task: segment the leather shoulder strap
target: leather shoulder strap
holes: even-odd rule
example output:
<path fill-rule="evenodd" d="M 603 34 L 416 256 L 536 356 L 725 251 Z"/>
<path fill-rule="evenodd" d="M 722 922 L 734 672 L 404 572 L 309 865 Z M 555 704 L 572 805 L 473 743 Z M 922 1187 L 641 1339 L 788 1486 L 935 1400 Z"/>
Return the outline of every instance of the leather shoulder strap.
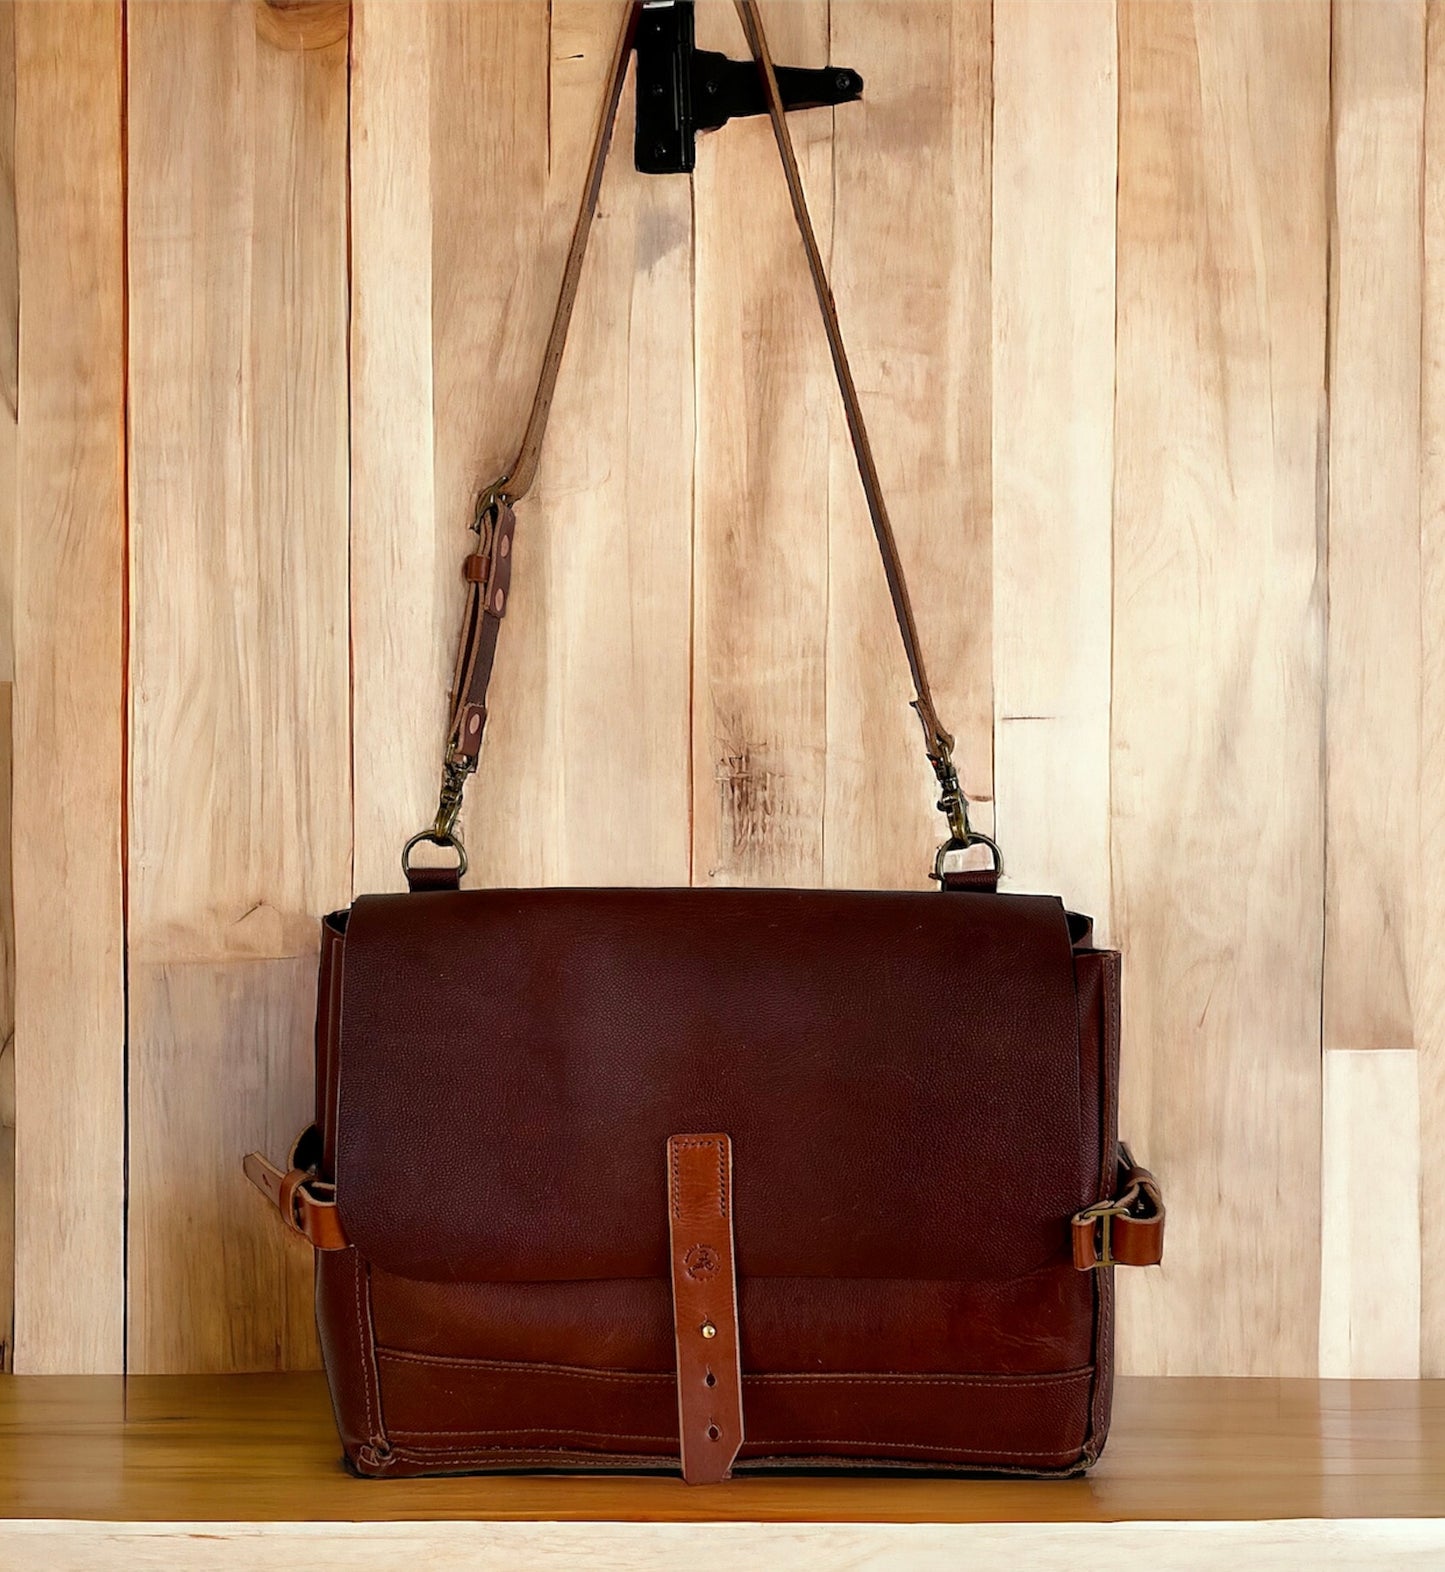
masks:
<path fill-rule="evenodd" d="M 474 525 L 479 541 L 465 568 L 469 592 L 452 693 L 448 744 L 441 797 L 434 825 L 410 841 L 402 859 L 410 880 L 409 852 L 419 840 L 454 847 L 463 873 L 466 858 L 454 831 L 466 775 L 477 767 L 486 717 L 486 696 L 506 594 L 498 582 L 510 572 L 508 557 L 515 521 L 512 506 L 529 492 L 536 474 L 635 36 L 644 7 L 639 0 L 628 0 L 615 46 L 607 87 L 539 378 L 520 446 L 509 469 L 481 494 Z M 969 826 L 966 800 L 952 760 L 953 739 L 936 711 L 904 574 L 820 247 L 817 240 L 757 0 L 734 0 L 748 44 L 758 66 L 772 127 L 822 318 L 854 453 L 915 692 L 912 704 L 924 729 L 926 753 L 941 789 L 939 808 L 948 818 L 950 833 L 934 870 L 941 879 L 945 854 L 980 842 L 990 847 L 998 874 L 998 847 Z"/>

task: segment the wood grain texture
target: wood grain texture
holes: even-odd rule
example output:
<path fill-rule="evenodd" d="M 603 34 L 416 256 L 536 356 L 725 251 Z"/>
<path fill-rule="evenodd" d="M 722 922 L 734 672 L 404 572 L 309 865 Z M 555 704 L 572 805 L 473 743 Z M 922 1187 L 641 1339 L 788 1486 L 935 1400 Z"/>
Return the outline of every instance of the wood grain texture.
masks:
<path fill-rule="evenodd" d="M 341 1467 L 325 1384 L 319 1373 L 201 1378 L 58 1379 L 13 1377 L 0 1381 L 0 1520 L 45 1519 L 130 1523 L 188 1521 L 204 1536 L 214 1524 L 312 1521 L 343 1524 L 383 1519 L 604 1525 L 615 1522 L 806 1524 L 1212 1522 L 1278 1522 L 1282 1520 L 1440 1520 L 1445 1494 L 1445 1384 L 1379 1381 L 1124 1379 L 1118 1385 L 1114 1427 L 1104 1458 L 1087 1477 L 1070 1480 L 963 1479 L 902 1474 L 846 1477 L 769 1473 L 738 1477 L 723 1491 L 700 1490 L 665 1476 L 480 1476 L 427 1480 L 358 1481 Z"/>
<path fill-rule="evenodd" d="M 255 1199 L 240 1173 L 240 1156 L 254 1144 L 282 1154 L 312 1109 L 310 1033 L 318 914 L 346 901 L 350 884 L 346 404 L 346 40 L 330 32 L 309 48 L 273 28 L 252 3 L 137 5 L 128 10 L 131 467 L 130 1118 L 130 1367 L 133 1371 L 271 1368 L 315 1361 L 310 1264 Z"/>
<path fill-rule="evenodd" d="M 1324 1056 L 1322 1172 L 1322 1271 L 1320 1327 L 1320 1375 L 1329 1378 L 1414 1378 L 1420 1375 L 1420 1135 L 1418 1054 L 1410 1050 L 1328 1051 Z"/>
<path fill-rule="evenodd" d="M 1094 915 L 1100 941 L 1109 940 L 1109 828 L 1117 97 L 1115 0 L 1094 0 L 1064 8 L 1039 0 L 998 5 L 994 19 L 993 378 L 994 694 L 999 837 L 1005 845 L 1009 888 L 1063 893 L 1071 905 Z"/>
<path fill-rule="evenodd" d="M 634 95 L 629 86 L 620 112 L 535 489 L 519 506 L 513 588 L 489 701 L 489 740 L 472 796 L 469 824 L 481 883 L 686 885 L 689 875 L 693 432 L 692 221 L 689 183 L 641 176 L 633 167 Z M 543 266 L 533 266 L 537 239 L 521 237 L 520 269 L 539 321 L 549 315 L 588 160 L 622 12 L 616 3 L 564 0 L 551 6 L 547 105 L 524 100 L 537 113 L 550 110 Z M 474 343 L 489 314 L 475 307 L 459 311 L 454 333 L 459 376 L 483 392 L 489 380 L 485 352 Z M 540 367 L 541 347 L 530 345 L 515 396 L 491 413 L 508 447 L 516 443 Z M 466 423 L 438 421 L 438 440 L 471 475 L 479 442 Z M 510 341 L 517 325 L 504 307 L 499 326 Z M 469 164 L 457 165 L 457 188 L 472 178 Z M 472 268 L 464 246 L 457 265 Z"/>
<path fill-rule="evenodd" d="M 1304 1564 L 1328 1572 L 1431 1572 L 1445 1553 L 1445 1526 L 1414 1520 L 1388 1523 L 1156 1524 L 1022 1525 L 819 1525 L 803 1528 L 740 1524 L 499 1525 L 495 1524 L 219 1525 L 200 1540 L 189 1524 L 123 1525 L 18 1524 L 0 1527 L 0 1538 L 11 1572 L 88 1572 L 95 1566 L 153 1572 L 266 1572 L 282 1564 L 342 1564 L 352 1572 L 408 1572 L 422 1564 L 441 1572 L 549 1572 L 559 1565 L 585 1564 L 599 1572 L 665 1572 L 700 1556 L 719 1572 L 749 1572 L 760 1566 L 787 1566 L 790 1572 L 828 1572 L 841 1566 L 866 1567 L 872 1572 L 950 1572 L 964 1562 L 975 1572 L 1052 1572 L 1065 1563 L 1077 1572 L 1111 1572 L 1120 1565 L 1149 1567 L 1152 1572 L 1213 1572 L 1222 1565 L 1246 1565 L 1254 1572 L 1294 1572 Z"/>
<path fill-rule="evenodd" d="M 693 881 L 698 884 L 821 885 L 827 742 L 828 512 L 832 443 L 843 435 L 826 343 L 770 126 L 762 118 L 730 124 L 722 134 L 699 140 L 695 181 L 696 467 L 694 520 Z M 821 111 L 794 116 L 791 126 L 812 217 L 825 257 L 832 246 L 833 180 L 832 115 Z M 815 67 L 828 62 L 828 0 L 800 0 L 768 11 L 769 42 L 776 60 Z M 713 0 L 697 14 L 698 45 L 736 55 L 746 51 L 732 8 Z"/>
<path fill-rule="evenodd" d="M 1421 370 L 1421 489 L 1420 502 L 1421 644 L 1420 839 L 1414 1020 L 1420 1094 L 1421 1372 L 1428 1376 L 1445 1376 L 1445 954 L 1437 938 L 1445 929 L 1445 4 L 1432 0 L 1427 15 L 1427 86 L 1425 118 Z"/>
<path fill-rule="evenodd" d="M 120 7 L 115 4 L 35 5 L 14 9 L 16 210 L 20 277 L 26 281 L 19 358 L 18 520 L 14 574 L 13 816 L 15 947 L 16 1239 L 15 1365 L 31 1371 L 112 1371 L 121 1368 L 124 1313 L 124 983 L 122 885 L 124 546 L 124 330 Z"/>
<path fill-rule="evenodd" d="M 354 6 L 351 61 L 350 324 L 351 570 L 354 892 L 403 887 L 397 848 L 420 824 L 437 788 L 437 737 L 444 722 L 441 698 L 447 662 L 440 625 L 450 604 L 441 593 L 445 543 L 437 537 L 432 435 L 434 394 L 431 347 L 431 76 L 429 32 L 419 9 L 361 2 Z M 484 82 L 462 104 L 496 104 L 499 96 Z"/>
<path fill-rule="evenodd" d="M 370 510 L 386 500 L 390 476 L 353 475 L 353 589 L 358 817 L 357 891 L 400 886 L 400 844 L 435 813 L 450 678 L 464 594 L 461 573 L 477 491 L 510 463 L 540 359 L 572 215 L 548 205 L 549 24 L 546 7 L 518 5 L 365 6 L 365 40 L 417 34 L 425 53 L 408 55 L 409 77 L 365 100 L 384 114 L 407 116 L 392 94 L 415 94 L 421 105 L 397 149 L 396 179 L 418 186 L 405 222 L 418 227 L 399 263 L 426 273 L 380 281 L 380 297 L 366 300 L 377 274 L 361 255 L 395 240 L 381 231 L 390 226 L 353 185 L 353 299 L 358 311 L 355 345 L 363 317 L 401 288 L 410 312 L 425 298 L 425 314 L 404 320 L 408 349 L 430 384 L 429 408 L 396 409 L 392 382 L 369 380 L 353 361 L 353 450 L 367 465 L 388 463 L 391 425 L 405 432 L 406 463 L 423 469 L 404 483 L 419 505 L 394 516 L 395 534 L 384 541 Z M 546 637 L 527 601 L 535 541 L 525 514 L 518 524 L 513 592 L 499 647 L 491 714 L 526 699 L 507 678 L 519 639 Z M 466 821 L 479 883 L 494 882 L 487 848 L 477 844 L 478 797 L 474 782 Z M 521 833 L 548 843 L 551 795 L 547 792 Z M 496 774 L 496 746 L 504 726 L 489 723 L 482 772 Z"/>
<path fill-rule="evenodd" d="M 19 281 L 14 169 L 16 107 L 14 6 L 0 7 L 0 1370 L 9 1370 L 13 1360 L 15 1240 L 14 923 L 11 844 L 12 828 L 14 625 L 13 593 L 18 519 L 17 461 L 18 440 Z"/>
<path fill-rule="evenodd" d="M 1137 1371 L 1314 1372 L 1317 1359 L 1319 1248 L 1322 610 L 1316 495 L 1324 373 L 1329 17 L 1320 7 L 1128 3 L 1121 6 L 1112 806 L 1114 936 L 1125 952 L 1123 1127 L 1162 1177 L 1172 1214 L 1169 1259 L 1160 1274 L 1124 1274 L 1120 1324 L 1123 1367 Z"/>
<path fill-rule="evenodd" d="M 15 166 L 16 114 L 15 5 L 0 6 L 0 682 L 11 683 L 14 677 L 14 578 L 16 561 L 20 295 Z"/>
<path fill-rule="evenodd" d="M 1409 1127 L 1407 1051 L 1418 1051 L 1420 1369 L 1445 1375 L 1445 734 L 1445 0 L 1318 3 L 980 0 L 955 5 L 763 0 L 778 60 L 860 68 L 863 103 L 792 117 L 938 691 L 982 825 L 999 831 L 1014 888 L 1058 889 L 1126 950 L 1124 1128 L 1164 1180 L 1174 1216 L 1167 1267 L 1122 1283 L 1124 1369 L 1299 1372 L 1412 1368 L 1412 1262 L 1363 1232 L 1368 1181 L 1400 1189 L 1387 1227 L 1411 1232 L 1408 1165 L 1376 1179 L 1369 1132 Z M 574 212 L 621 0 L 133 4 L 127 113 L 117 5 L 0 5 L 0 822 L 13 757 L 15 953 L 6 950 L 5 851 L 0 847 L 0 1348 L 8 1347 L 7 1132 L 18 1125 L 17 1356 L 24 1369 L 116 1369 L 122 1356 L 125 971 L 130 982 L 130 1347 L 136 1369 L 266 1367 L 314 1359 L 308 1268 L 235 1170 L 248 1143 L 282 1153 L 308 1109 L 315 919 L 356 892 L 400 886 L 399 843 L 431 816 L 473 492 L 508 463 L 523 423 Z M 636 176 L 627 93 L 537 488 L 521 507 L 512 610 L 501 637 L 487 749 L 465 816 L 475 883 L 919 885 L 938 831 L 895 633 L 769 128 L 753 119 L 702 139 L 693 181 Z M 703 0 L 701 45 L 744 53 L 731 5 Z M 125 311 L 130 311 L 130 518 L 124 506 Z"/>
<path fill-rule="evenodd" d="M 536 379 L 621 13 L 619 6 L 576 0 L 550 7 L 436 6 L 418 30 L 416 13 L 365 4 L 358 10 L 353 107 L 353 608 L 356 657 L 357 889 L 397 886 L 399 845 L 433 810 L 473 496 L 510 463 Z M 520 505 L 513 593 L 491 689 L 486 749 L 464 819 L 477 883 L 585 882 L 686 883 L 688 872 L 689 599 L 692 400 L 690 218 L 687 187 L 646 182 L 630 168 L 631 103 L 620 119 L 536 490 Z"/>
<path fill-rule="evenodd" d="M 1327 857 L 1323 1040 L 1325 1049 L 1412 1048 L 1415 1031 L 1411 994 L 1419 841 L 1421 236 L 1425 15 L 1423 0 L 1337 1 L 1332 13 L 1333 184 L 1330 299 L 1329 626 L 1326 755 Z"/>
<path fill-rule="evenodd" d="M 992 823 L 990 425 L 990 6 L 968 1 L 908 7 L 836 5 L 830 9 L 829 46 L 834 63 L 859 66 L 867 80 L 864 100 L 835 112 L 831 273 L 836 299 L 905 571 L 939 713 L 956 738 L 955 755 L 966 790 L 979 801 L 979 827 Z M 907 667 L 838 396 L 828 387 L 833 419 L 827 489 L 825 883 L 838 887 L 927 887 L 931 847 L 947 834 L 915 712 Z M 788 515 L 773 513 L 769 527 L 777 529 Z"/>

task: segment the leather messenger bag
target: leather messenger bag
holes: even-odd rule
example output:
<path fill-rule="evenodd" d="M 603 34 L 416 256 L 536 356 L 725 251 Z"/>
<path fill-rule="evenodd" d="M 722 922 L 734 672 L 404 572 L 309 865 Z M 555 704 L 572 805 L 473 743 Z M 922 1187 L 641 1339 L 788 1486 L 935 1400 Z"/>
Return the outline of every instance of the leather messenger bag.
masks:
<path fill-rule="evenodd" d="M 1103 1448 L 1110 1418 L 1114 1267 L 1158 1262 L 1165 1216 L 1157 1186 L 1116 1139 L 1120 957 L 1091 943 L 1091 924 L 1051 897 L 997 893 L 998 848 L 970 825 L 947 734 L 935 712 L 900 566 L 755 1 L 738 0 L 806 250 L 948 826 L 930 894 L 734 888 L 460 890 L 466 857 L 455 829 L 464 781 L 479 759 L 490 673 L 509 592 L 516 505 L 533 480 L 640 6 L 627 5 L 534 407 L 515 465 L 479 499 L 438 816 L 403 854 L 410 893 L 367 896 L 323 923 L 316 1038 L 316 1115 L 283 1171 L 252 1153 L 245 1170 L 316 1251 L 316 1311 L 338 1428 L 354 1471 L 388 1477 L 487 1470 L 678 1470 L 697 1483 L 751 1470 L 856 1468 L 1070 1475 L 1090 1466 Z M 445 847 L 454 867 L 416 866 L 417 841 Z"/>

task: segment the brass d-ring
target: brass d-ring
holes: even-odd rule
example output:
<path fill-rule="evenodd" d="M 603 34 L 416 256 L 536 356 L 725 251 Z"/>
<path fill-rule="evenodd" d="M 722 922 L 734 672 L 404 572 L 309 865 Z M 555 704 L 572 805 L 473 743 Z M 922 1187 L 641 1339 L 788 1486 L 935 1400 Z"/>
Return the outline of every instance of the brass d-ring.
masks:
<path fill-rule="evenodd" d="M 966 836 L 953 835 L 939 846 L 935 858 L 932 879 L 941 883 L 945 876 L 945 863 L 951 854 L 964 851 L 979 845 L 987 848 L 991 857 L 995 875 L 1001 878 L 1003 871 L 1003 859 L 999 846 L 990 836 L 972 829 Z"/>
<path fill-rule="evenodd" d="M 459 880 L 465 877 L 469 865 L 465 848 L 459 837 L 453 833 L 439 831 L 433 827 L 429 827 L 413 835 L 404 845 L 401 861 L 403 872 L 410 880 L 411 868 L 411 855 L 417 844 L 424 843 L 453 850 L 457 857 L 456 875 Z"/>

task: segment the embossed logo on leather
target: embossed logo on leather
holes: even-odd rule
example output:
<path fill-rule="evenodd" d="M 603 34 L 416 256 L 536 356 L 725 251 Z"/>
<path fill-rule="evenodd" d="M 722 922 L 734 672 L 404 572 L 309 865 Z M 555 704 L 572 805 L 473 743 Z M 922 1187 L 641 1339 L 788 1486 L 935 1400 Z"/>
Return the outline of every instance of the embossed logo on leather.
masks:
<path fill-rule="evenodd" d="M 711 1246 L 704 1244 L 695 1244 L 686 1251 L 684 1258 L 684 1267 L 688 1277 L 695 1280 L 712 1277 L 718 1272 L 720 1265 L 718 1254 Z"/>

